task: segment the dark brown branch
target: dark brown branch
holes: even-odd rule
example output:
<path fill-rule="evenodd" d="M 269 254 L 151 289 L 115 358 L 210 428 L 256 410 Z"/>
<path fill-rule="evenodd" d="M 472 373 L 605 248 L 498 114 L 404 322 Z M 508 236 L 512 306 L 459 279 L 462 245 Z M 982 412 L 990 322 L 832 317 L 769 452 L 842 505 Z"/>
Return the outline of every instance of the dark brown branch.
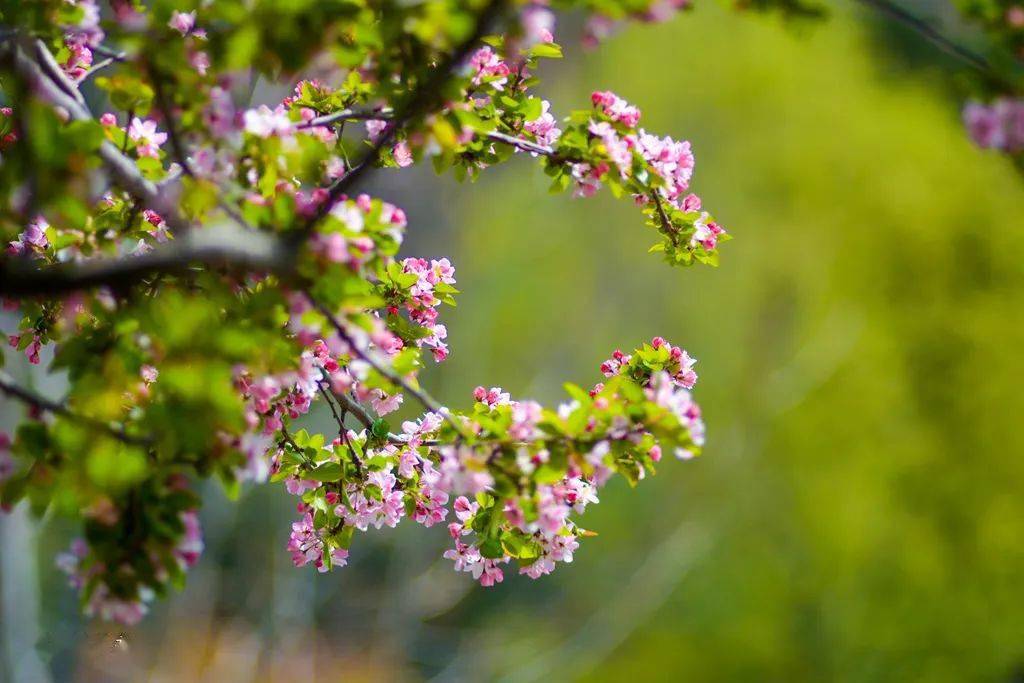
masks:
<path fill-rule="evenodd" d="M 318 383 L 319 388 L 330 406 L 335 418 L 339 423 L 340 427 L 344 430 L 343 418 L 337 413 L 334 405 L 330 398 L 331 395 L 336 399 L 341 406 L 344 413 L 351 413 L 366 429 L 371 429 L 374 423 L 374 419 L 370 415 L 360 404 L 343 393 L 334 391 L 332 387 L 329 395 L 325 389 L 323 383 Z"/>
<path fill-rule="evenodd" d="M 157 273 L 181 273 L 196 265 L 216 266 L 239 272 L 272 272 L 288 275 L 294 267 L 295 249 L 269 234 L 226 227 L 187 232 L 185 236 L 156 247 L 150 252 L 136 256 L 113 259 L 100 259 L 50 266 L 40 266 L 31 260 L 19 257 L 0 260 L 0 295 L 11 298 L 31 296 L 54 296 L 104 285 L 116 287 L 129 286 Z"/>
<path fill-rule="evenodd" d="M 16 383 L 9 375 L 0 370 L 0 392 L 29 405 L 37 410 L 61 416 L 94 430 L 103 432 L 116 439 L 131 445 L 145 446 L 150 444 L 152 439 L 127 433 L 122 425 L 116 425 L 74 412 L 62 403 L 44 397 Z"/>

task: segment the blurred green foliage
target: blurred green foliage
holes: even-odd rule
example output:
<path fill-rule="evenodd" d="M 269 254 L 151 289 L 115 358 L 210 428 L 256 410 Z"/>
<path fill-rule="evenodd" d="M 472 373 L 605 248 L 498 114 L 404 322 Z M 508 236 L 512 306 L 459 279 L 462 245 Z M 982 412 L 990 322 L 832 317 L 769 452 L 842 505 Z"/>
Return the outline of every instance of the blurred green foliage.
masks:
<path fill-rule="evenodd" d="M 553 585 L 518 585 L 514 595 L 486 597 L 495 610 L 479 618 L 471 603 L 451 621 L 476 623 L 467 667 L 510 673 L 513 679 L 704 680 L 1007 680 L 1024 661 L 1024 613 L 1017 595 L 1024 575 L 1024 470 L 1019 381 L 1024 375 L 1024 192 L 1009 163 L 973 148 L 960 128 L 957 103 L 942 97 L 940 72 L 898 70 L 847 14 L 797 34 L 770 21 L 702 5 L 682 21 L 655 28 L 634 27 L 599 52 L 567 63 L 552 99 L 579 100 L 592 87 L 610 88 L 643 108 L 645 126 L 691 139 L 698 159 L 694 187 L 734 236 L 729 263 L 714 271 L 675 273 L 651 266 L 635 246 L 645 237 L 609 197 L 574 203 L 541 197 L 544 180 L 521 172 L 492 173 L 454 211 L 462 301 L 452 323 L 450 373 L 489 379 L 518 395 L 552 395 L 558 377 L 585 378 L 612 347 L 633 345 L 635 335 L 662 334 L 700 359 L 697 391 L 708 422 L 709 446 L 697 462 L 666 465 L 632 497 L 620 487 L 607 491 L 591 522 L 601 535 L 582 546 L 575 565 L 551 577 Z M 514 195 L 500 208 L 488 200 L 498 186 Z"/>

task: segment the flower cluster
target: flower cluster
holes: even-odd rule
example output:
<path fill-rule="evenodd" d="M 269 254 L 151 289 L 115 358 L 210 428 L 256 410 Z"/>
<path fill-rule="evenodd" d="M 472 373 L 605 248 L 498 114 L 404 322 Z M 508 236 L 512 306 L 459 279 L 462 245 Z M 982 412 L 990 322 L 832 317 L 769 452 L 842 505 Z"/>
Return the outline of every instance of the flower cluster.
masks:
<path fill-rule="evenodd" d="M 715 265 L 718 259 L 717 244 L 730 236 L 706 211 L 702 211 L 700 198 L 688 191 L 695 163 L 690 143 L 652 135 L 639 126 L 641 111 L 610 91 L 597 91 L 592 94 L 593 109 L 589 112 L 576 112 L 570 118 L 570 125 L 560 137 L 553 155 L 548 160 L 548 172 L 556 178 L 556 186 L 573 185 L 575 196 L 590 197 L 604 184 L 617 194 L 629 192 L 648 218 L 648 224 L 658 230 L 662 238 L 651 250 L 663 252 L 669 263 L 686 265 L 697 262 Z M 570 160 L 566 168 L 559 167 L 561 160 Z"/>
<path fill-rule="evenodd" d="M 56 56 L 58 62 L 65 73 L 73 80 L 80 81 L 87 75 L 94 59 L 93 51 L 103 40 L 105 35 L 100 25 L 100 11 L 95 0 L 78 0 L 67 3 L 63 13 L 66 28 L 62 47 Z"/>
<path fill-rule="evenodd" d="M 533 401 L 516 401 L 499 388 L 476 388 L 474 410 L 464 414 L 446 412 L 452 422 L 433 412 L 403 424 L 400 435 L 378 429 L 347 432 L 327 445 L 322 436 L 298 432 L 276 452 L 273 479 L 285 482 L 290 492 L 300 497 L 300 520 L 294 524 L 288 547 L 297 566 L 312 563 L 322 571 L 344 563 L 355 531 L 395 526 L 406 516 L 428 527 L 447 520 L 449 500 L 455 517 L 447 527 L 456 545 L 444 555 L 486 587 L 502 581 L 505 567 L 516 559 L 520 573 L 536 578 L 552 572 L 558 562 L 571 562 L 581 537 L 588 533 L 574 519 L 599 500 L 596 492 L 617 472 L 635 483 L 651 472 L 666 447 L 685 460 L 700 451 L 704 430 L 700 412 L 689 393 L 696 380 L 691 356 L 660 337 L 629 355 L 618 352 L 601 366 L 607 380 L 587 392 L 573 387 L 574 399 L 550 411 Z"/>
<path fill-rule="evenodd" d="M 69 585 L 79 592 L 85 614 L 130 625 L 138 623 L 148 611 L 148 603 L 167 590 L 168 585 L 182 580 L 185 571 L 196 564 L 204 548 L 202 531 L 195 507 L 196 500 L 184 490 L 186 483 L 175 477 L 162 484 L 151 483 L 138 494 L 151 505 L 152 516 L 145 519 L 132 519 L 132 509 L 123 509 L 108 500 L 90 510 L 91 519 L 88 525 L 89 540 L 76 539 L 67 551 L 57 556 L 56 564 L 68 577 Z"/>
<path fill-rule="evenodd" d="M 10 242 L 7 248 L 9 254 L 20 256 L 25 255 L 39 255 L 51 245 L 45 231 L 50 227 L 48 222 L 42 216 L 38 216 L 28 223 L 23 231 L 18 235 L 17 239 Z"/>

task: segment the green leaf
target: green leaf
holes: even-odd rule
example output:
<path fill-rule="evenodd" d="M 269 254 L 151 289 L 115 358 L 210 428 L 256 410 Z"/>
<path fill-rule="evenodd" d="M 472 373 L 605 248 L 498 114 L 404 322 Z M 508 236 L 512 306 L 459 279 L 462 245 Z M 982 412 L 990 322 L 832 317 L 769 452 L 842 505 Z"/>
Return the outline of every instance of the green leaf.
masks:
<path fill-rule="evenodd" d="M 540 58 L 559 59 L 563 57 L 562 49 L 557 43 L 545 43 L 541 42 L 531 46 L 527 52 L 528 57 Z"/>
<path fill-rule="evenodd" d="M 320 465 L 312 470 L 305 473 L 304 478 L 322 482 L 336 482 L 343 478 L 344 474 L 344 468 L 340 463 L 334 462 L 329 462 Z"/>
<path fill-rule="evenodd" d="M 505 554 L 501 541 L 495 538 L 491 538 L 484 541 L 479 547 L 480 552 L 483 557 L 490 559 L 501 559 Z"/>
<path fill-rule="evenodd" d="M 379 439 L 383 439 L 388 436 L 390 429 L 388 422 L 382 418 L 379 418 L 373 422 L 371 429 L 372 434 Z"/>

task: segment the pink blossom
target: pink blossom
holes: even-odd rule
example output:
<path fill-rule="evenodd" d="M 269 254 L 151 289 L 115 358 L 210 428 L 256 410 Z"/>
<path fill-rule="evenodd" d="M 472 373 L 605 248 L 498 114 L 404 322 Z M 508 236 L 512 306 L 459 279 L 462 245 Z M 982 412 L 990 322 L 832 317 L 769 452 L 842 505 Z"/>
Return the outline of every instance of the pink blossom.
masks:
<path fill-rule="evenodd" d="M 243 115 L 245 131 L 261 138 L 268 138 L 275 135 L 281 137 L 291 135 L 294 131 L 294 124 L 290 119 L 286 110 L 280 106 L 273 110 L 265 105 L 261 105 L 257 108 L 248 110 Z"/>
<path fill-rule="evenodd" d="M 204 76 L 206 75 L 211 65 L 210 57 L 207 52 L 198 50 L 192 52 L 189 56 L 189 62 L 199 75 Z"/>
<path fill-rule="evenodd" d="M 391 413 L 398 409 L 403 400 L 403 396 L 400 392 L 390 395 L 385 394 L 382 389 L 374 389 L 371 394 L 370 401 L 371 405 L 376 413 L 381 416 Z"/>
<path fill-rule="evenodd" d="M 592 93 L 591 100 L 594 106 L 613 121 L 621 123 L 630 128 L 636 127 L 641 115 L 639 109 L 627 102 L 610 91 L 596 91 Z"/>
<path fill-rule="evenodd" d="M 420 445 L 425 437 L 437 431 L 443 423 L 443 419 L 441 415 L 433 412 L 428 412 L 421 418 L 415 422 L 409 421 L 402 422 L 402 431 L 410 446 L 414 448 Z"/>
<path fill-rule="evenodd" d="M 474 397 L 477 401 L 485 404 L 492 410 L 500 405 L 508 405 L 511 401 L 509 392 L 505 392 L 499 387 L 494 387 L 487 389 L 479 385 L 474 391 Z"/>
<path fill-rule="evenodd" d="M 538 144 L 550 146 L 554 144 L 560 137 L 562 132 L 557 126 L 555 118 L 550 112 L 550 104 L 547 100 L 543 100 L 541 114 L 535 119 L 524 123 L 524 130 L 534 135 L 535 139 Z"/>
<path fill-rule="evenodd" d="M 456 540 L 456 545 L 454 549 L 447 550 L 443 555 L 446 559 L 453 559 L 455 571 L 461 572 L 466 571 L 472 571 L 475 566 L 480 563 L 481 558 L 478 550 L 474 547 Z"/>
<path fill-rule="evenodd" d="M 285 480 L 285 485 L 287 492 L 293 495 L 300 496 L 307 491 L 314 490 L 319 487 L 318 482 L 311 480 L 304 480 L 296 476 L 292 476 Z"/>
<path fill-rule="evenodd" d="M 707 212 L 703 212 L 694 223 L 695 232 L 691 238 L 691 245 L 696 246 L 698 244 L 708 251 L 713 250 L 716 246 L 718 237 L 726 232 L 717 223 L 708 220 L 709 217 Z"/>
<path fill-rule="evenodd" d="M 534 437 L 537 431 L 537 425 L 540 421 L 542 416 L 542 407 L 536 401 L 527 401 L 513 404 L 512 415 L 512 423 L 509 429 L 509 436 L 514 439 L 524 441 Z"/>
<path fill-rule="evenodd" d="M 475 501 L 471 501 L 464 496 L 460 496 L 454 501 L 453 509 L 457 518 L 464 523 L 468 522 L 479 511 L 479 504 Z"/>
<path fill-rule="evenodd" d="M 134 117 L 131 122 L 128 132 L 128 137 L 136 143 L 136 151 L 142 157 L 159 158 L 159 148 L 167 139 L 167 133 L 158 132 L 156 122 L 151 120 L 144 120 Z"/>
<path fill-rule="evenodd" d="M 375 141 L 381 136 L 388 125 L 388 121 L 375 119 L 370 119 L 365 122 L 368 136 L 371 141 Z"/>
<path fill-rule="evenodd" d="M 963 117 L 965 125 L 971 138 L 981 148 L 996 149 L 1013 153 L 1024 150 L 1024 99 L 999 98 L 990 105 L 985 105 L 975 102 L 968 103 L 964 108 Z"/>
<path fill-rule="evenodd" d="M 196 18 L 196 12 L 194 11 L 185 13 L 174 10 L 171 17 L 168 26 L 184 35 L 188 35 L 194 29 Z"/>
<path fill-rule="evenodd" d="M 68 57 L 61 67 L 66 74 L 75 81 L 81 81 L 86 75 L 93 62 L 93 55 L 92 51 L 88 45 L 82 42 L 71 41 L 67 43 L 68 53 Z"/>
<path fill-rule="evenodd" d="M 554 41 L 553 32 L 555 25 L 555 16 L 550 8 L 536 4 L 529 4 L 521 11 L 520 20 L 523 28 L 525 44 L 528 46 L 538 43 L 550 43 Z"/>
<path fill-rule="evenodd" d="M 180 518 L 185 528 L 185 534 L 175 549 L 174 553 L 185 568 L 193 566 L 197 563 L 204 546 L 198 515 L 194 510 L 181 513 Z"/>
<path fill-rule="evenodd" d="M 485 46 L 475 51 L 470 60 L 470 65 L 474 74 L 472 80 L 473 85 L 480 85 L 485 82 L 496 90 L 501 91 L 507 82 L 510 69 L 507 64 L 500 59 L 490 46 Z"/>
<path fill-rule="evenodd" d="M 392 151 L 394 160 L 399 167 L 405 168 L 413 164 L 413 159 L 411 150 L 407 142 L 403 141 L 395 145 Z"/>

